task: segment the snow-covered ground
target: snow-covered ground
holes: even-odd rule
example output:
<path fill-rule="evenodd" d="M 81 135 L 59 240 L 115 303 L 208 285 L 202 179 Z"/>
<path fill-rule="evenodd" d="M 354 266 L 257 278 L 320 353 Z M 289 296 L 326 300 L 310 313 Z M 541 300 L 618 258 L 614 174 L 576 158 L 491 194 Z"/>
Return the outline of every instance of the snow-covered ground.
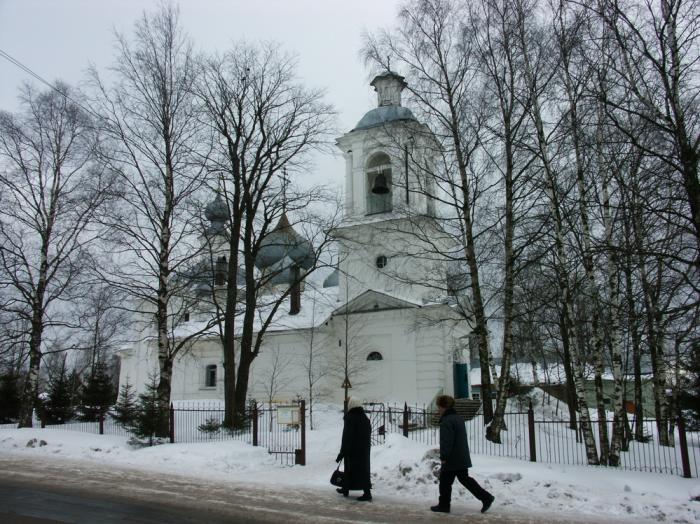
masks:
<path fill-rule="evenodd" d="M 315 430 L 307 432 L 307 466 L 284 466 L 263 447 L 255 447 L 236 441 L 160 445 L 150 448 L 132 448 L 125 437 L 93 434 L 51 429 L 0 429 L 0 453 L 10 453 L 14 456 L 51 456 L 90 461 L 187 476 L 259 484 L 267 487 L 301 487 L 308 489 L 331 490 L 328 480 L 335 467 L 334 459 L 338 451 L 343 419 L 337 407 L 324 406 L 314 409 Z M 472 454 L 474 466 L 471 472 L 495 497 L 499 511 L 516 514 L 550 512 L 560 518 L 569 515 L 578 517 L 589 516 L 596 521 L 608 518 L 674 522 L 700 522 L 700 481 L 667 475 L 577 466 L 550 465 Z M 407 504 L 429 505 L 437 501 L 437 460 L 432 447 L 390 433 L 383 444 L 372 448 L 372 467 L 375 498 L 404 499 Z M 464 515 L 479 510 L 480 504 L 456 483 L 453 499 L 454 509 Z"/>

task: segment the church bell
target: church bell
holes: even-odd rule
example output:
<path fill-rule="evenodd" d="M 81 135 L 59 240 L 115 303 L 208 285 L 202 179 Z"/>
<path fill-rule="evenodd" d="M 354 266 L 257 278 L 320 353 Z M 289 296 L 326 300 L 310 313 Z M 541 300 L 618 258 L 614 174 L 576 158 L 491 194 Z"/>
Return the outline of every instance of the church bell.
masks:
<path fill-rule="evenodd" d="M 386 177 L 383 173 L 379 173 L 374 179 L 373 188 L 372 186 L 371 192 L 375 194 L 381 195 L 389 193 L 389 189 L 387 183 Z"/>

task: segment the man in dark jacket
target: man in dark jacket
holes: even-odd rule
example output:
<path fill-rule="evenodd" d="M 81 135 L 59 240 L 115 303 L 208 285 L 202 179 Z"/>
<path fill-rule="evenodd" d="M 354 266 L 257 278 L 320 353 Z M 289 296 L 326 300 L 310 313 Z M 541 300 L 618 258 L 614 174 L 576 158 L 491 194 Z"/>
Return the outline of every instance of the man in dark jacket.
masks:
<path fill-rule="evenodd" d="M 351 397 L 348 401 L 348 410 L 344 420 L 341 448 L 335 462 L 345 459 L 344 468 L 343 486 L 336 491 L 347 497 L 349 490 L 363 490 L 363 495 L 356 499 L 360 501 L 371 501 L 370 459 L 371 439 L 371 424 L 361 404 Z"/>
<path fill-rule="evenodd" d="M 454 408 L 455 401 L 453 397 L 446 395 L 442 395 L 437 398 L 437 404 L 440 417 L 440 449 L 441 469 L 439 481 L 439 503 L 430 509 L 435 512 L 450 512 L 452 486 L 455 478 L 464 486 L 478 499 L 482 502 L 482 513 L 487 512 L 494 500 L 494 496 L 482 488 L 475 479 L 468 475 L 468 468 L 472 467 L 468 445 L 464 420 L 456 412 Z"/>

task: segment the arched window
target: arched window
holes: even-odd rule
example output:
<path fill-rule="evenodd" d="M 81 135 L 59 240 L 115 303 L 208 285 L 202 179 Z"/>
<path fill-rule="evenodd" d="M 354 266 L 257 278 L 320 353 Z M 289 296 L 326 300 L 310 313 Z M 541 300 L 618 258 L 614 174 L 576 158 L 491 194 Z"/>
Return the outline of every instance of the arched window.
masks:
<path fill-rule="evenodd" d="M 214 365 L 207 365 L 205 371 L 205 387 L 209 387 L 211 388 L 216 387 L 217 373 L 217 367 L 214 363 Z"/>
<path fill-rule="evenodd" d="M 375 261 L 376 267 L 381 269 L 382 268 L 386 267 L 387 263 L 387 257 L 383 255 L 381 255 L 377 257 Z"/>
<path fill-rule="evenodd" d="M 381 353 L 376 351 L 372 351 L 374 352 L 369 353 L 366 360 L 369 361 L 379 361 L 383 360 L 383 357 Z"/>
<path fill-rule="evenodd" d="M 392 211 L 392 175 L 391 162 L 389 156 L 384 153 L 377 153 L 371 157 L 367 164 L 366 173 L 366 180 L 367 214 L 372 214 L 388 212 Z"/>

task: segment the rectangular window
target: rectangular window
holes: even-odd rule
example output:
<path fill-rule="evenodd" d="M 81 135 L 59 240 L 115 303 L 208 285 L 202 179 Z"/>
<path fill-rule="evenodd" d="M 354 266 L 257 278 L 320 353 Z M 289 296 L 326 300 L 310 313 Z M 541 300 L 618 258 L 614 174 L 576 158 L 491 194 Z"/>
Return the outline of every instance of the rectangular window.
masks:
<path fill-rule="evenodd" d="M 205 387 L 212 387 L 210 388 L 216 387 L 216 383 L 217 365 L 209 365 L 206 367 L 205 380 Z"/>

